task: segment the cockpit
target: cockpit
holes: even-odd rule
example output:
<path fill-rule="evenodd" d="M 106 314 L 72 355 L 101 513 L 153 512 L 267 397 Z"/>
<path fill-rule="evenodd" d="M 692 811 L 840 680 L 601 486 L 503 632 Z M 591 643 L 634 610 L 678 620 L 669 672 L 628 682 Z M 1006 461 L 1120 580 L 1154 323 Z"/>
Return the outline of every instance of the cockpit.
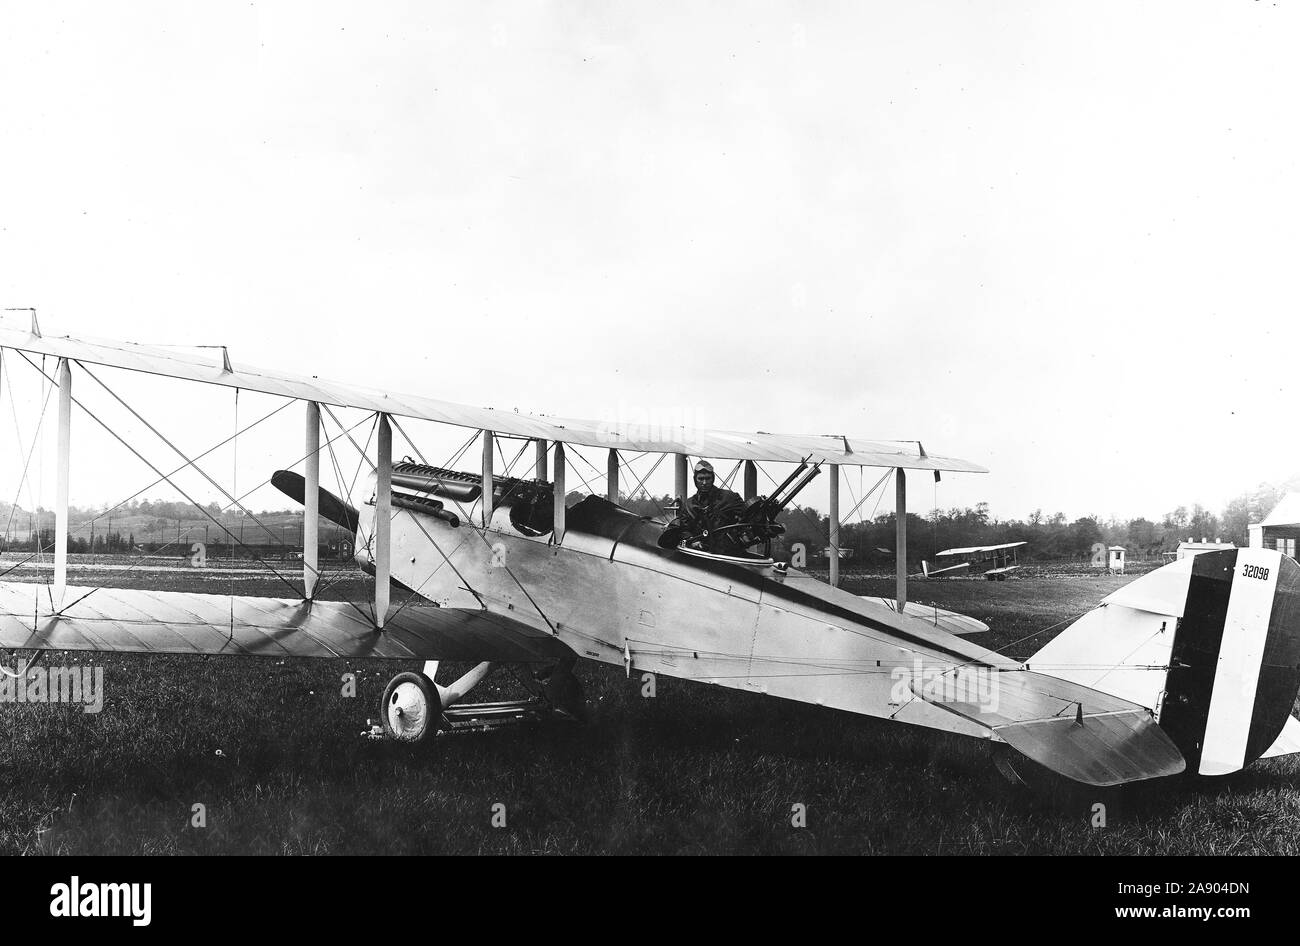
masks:
<path fill-rule="evenodd" d="M 784 526 L 776 521 L 777 517 L 818 474 L 820 463 L 811 466 L 805 461 L 778 487 L 771 497 L 759 496 L 741 504 L 727 505 L 715 511 L 707 512 L 691 508 L 682 498 L 678 499 L 678 515 L 665 527 L 657 543 L 661 548 L 678 550 L 687 554 L 747 563 L 770 563 L 772 542 L 785 532 Z"/>
<path fill-rule="evenodd" d="M 668 523 L 636 515 L 600 497 L 588 497 L 569 508 L 565 515 L 566 529 L 604 535 L 617 541 L 633 541 L 697 557 L 748 564 L 771 564 L 772 541 L 784 533 L 784 526 L 775 519 L 819 472 L 819 464 L 803 463 L 769 496 L 760 496 L 734 505 L 718 517 L 691 515 L 683 509 L 684 502 L 679 499 L 676 516 Z M 425 465 L 407 458 L 392 466 L 393 504 L 439 518 L 457 527 L 460 517 L 445 507 L 448 502 L 464 512 L 482 499 L 483 479 L 473 474 Z M 497 475 L 493 479 L 492 507 L 508 515 L 510 526 L 523 536 L 540 538 L 554 531 L 554 500 L 552 483 Z"/>

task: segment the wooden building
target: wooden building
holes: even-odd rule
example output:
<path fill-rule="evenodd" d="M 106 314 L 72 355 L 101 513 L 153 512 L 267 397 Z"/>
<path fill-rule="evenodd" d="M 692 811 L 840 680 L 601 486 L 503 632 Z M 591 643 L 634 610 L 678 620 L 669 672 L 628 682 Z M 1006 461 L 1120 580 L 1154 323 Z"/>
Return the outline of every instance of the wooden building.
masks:
<path fill-rule="evenodd" d="M 1296 558 L 1297 542 L 1300 538 L 1300 493 L 1290 491 L 1279 502 L 1264 520 L 1249 527 L 1251 546 L 1274 549 L 1293 558 Z"/>

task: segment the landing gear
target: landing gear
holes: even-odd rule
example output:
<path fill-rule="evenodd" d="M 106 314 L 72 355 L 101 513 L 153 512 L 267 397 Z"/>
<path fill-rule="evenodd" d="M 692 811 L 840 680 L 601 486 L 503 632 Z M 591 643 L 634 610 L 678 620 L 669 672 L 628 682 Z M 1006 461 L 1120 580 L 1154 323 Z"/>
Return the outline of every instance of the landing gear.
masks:
<path fill-rule="evenodd" d="M 405 672 L 397 675 L 388 683 L 381 702 L 380 713 L 382 725 L 385 734 L 396 741 L 412 745 L 421 742 L 429 735 L 438 729 L 442 713 L 442 702 L 436 685 L 422 673 Z"/>
<path fill-rule="evenodd" d="M 450 685 L 444 686 L 435 683 L 438 667 L 437 661 L 427 662 L 421 673 L 404 672 L 394 676 L 385 689 L 380 707 L 380 717 L 384 734 L 398 742 L 410 745 L 418 744 L 432 734 L 483 731 L 513 724 L 551 718 L 580 721 L 585 717 L 585 700 L 581 685 L 572 671 L 576 658 L 560 663 L 536 675 L 529 669 L 522 681 L 531 695 L 526 699 L 469 704 L 460 702 L 495 669 L 491 663 L 480 664 Z"/>

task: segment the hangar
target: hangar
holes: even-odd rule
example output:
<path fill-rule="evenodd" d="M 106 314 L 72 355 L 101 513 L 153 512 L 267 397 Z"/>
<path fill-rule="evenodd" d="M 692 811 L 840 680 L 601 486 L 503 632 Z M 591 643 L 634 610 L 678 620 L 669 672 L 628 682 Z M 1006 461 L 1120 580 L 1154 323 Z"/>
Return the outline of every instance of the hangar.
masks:
<path fill-rule="evenodd" d="M 1249 543 L 1251 547 L 1274 549 L 1293 558 L 1296 556 L 1297 541 L 1300 537 L 1300 491 L 1287 493 L 1261 522 L 1249 526 Z"/>

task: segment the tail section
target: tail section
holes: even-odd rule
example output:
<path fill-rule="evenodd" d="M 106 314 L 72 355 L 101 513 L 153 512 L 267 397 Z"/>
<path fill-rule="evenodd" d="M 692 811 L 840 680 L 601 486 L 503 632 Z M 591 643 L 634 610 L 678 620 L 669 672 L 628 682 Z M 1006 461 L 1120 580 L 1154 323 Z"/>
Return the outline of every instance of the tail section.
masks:
<path fill-rule="evenodd" d="M 1028 668 L 1127 699 L 1152 709 L 1160 726 L 1183 753 L 1188 770 L 1214 776 L 1237 771 L 1264 755 L 1273 755 L 1300 691 L 1300 567 L 1293 559 L 1266 549 L 1231 549 L 1203 554 L 1167 565 L 1125 586 L 1028 660 Z"/>
<path fill-rule="evenodd" d="M 1300 684 L 1300 567 L 1293 560 L 1270 550 L 1243 549 L 1204 554 L 1193 559 L 1185 610 L 1172 649 L 1164 705 L 1159 722 L 1183 752 L 1191 768 L 1208 775 L 1231 773 L 1260 758 L 1280 735 L 1294 705 Z"/>

